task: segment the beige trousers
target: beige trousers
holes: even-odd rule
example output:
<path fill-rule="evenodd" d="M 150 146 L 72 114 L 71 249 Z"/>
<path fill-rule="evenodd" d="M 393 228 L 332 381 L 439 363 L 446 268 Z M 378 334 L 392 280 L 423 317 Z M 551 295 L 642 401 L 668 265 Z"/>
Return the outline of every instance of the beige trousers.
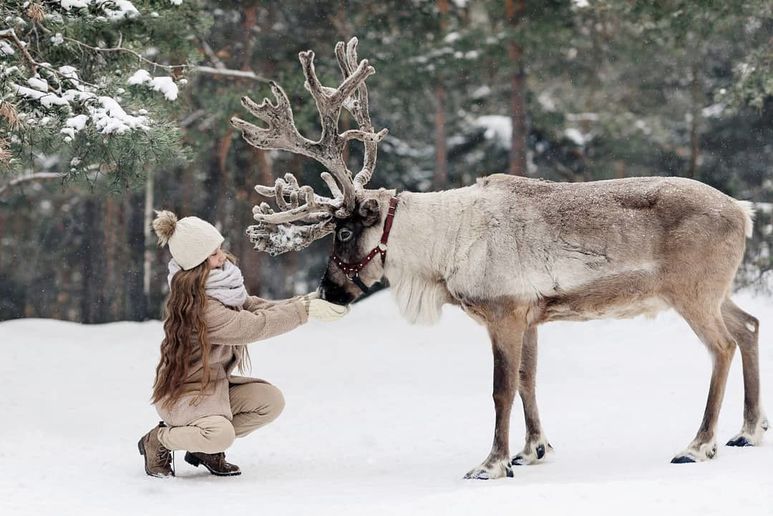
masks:
<path fill-rule="evenodd" d="M 169 450 L 182 450 L 206 453 L 220 453 L 230 447 L 236 437 L 242 437 L 278 418 L 284 407 L 284 399 L 280 390 L 269 383 L 247 383 L 230 387 L 229 395 L 233 418 L 231 422 L 225 416 L 207 416 L 196 420 L 185 426 L 160 428 L 158 432 L 159 442 Z"/>

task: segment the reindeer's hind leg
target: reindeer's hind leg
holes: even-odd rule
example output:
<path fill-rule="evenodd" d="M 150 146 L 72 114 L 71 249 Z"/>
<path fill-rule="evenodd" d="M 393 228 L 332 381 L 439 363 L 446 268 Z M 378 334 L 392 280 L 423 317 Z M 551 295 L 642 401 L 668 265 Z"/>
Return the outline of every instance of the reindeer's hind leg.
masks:
<path fill-rule="evenodd" d="M 688 448 L 674 457 L 671 463 L 684 463 L 708 460 L 714 457 L 717 451 L 715 431 L 725 389 L 728 372 L 736 346 L 736 341 L 725 325 L 719 306 L 711 306 L 707 304 L 684 306 L 675 306 L 701 340 L 706 346 L 713 359 L 713 367 L 708 397 L 703 419 L 697 435 Z"/>
<path fill-rule="evenodd" d="M 728 329 L 735 339 L 739 346 L 742 358 L 744 386 L 744 420 L 741 432 L 730 440 L 726 445 L 731 446 L 754 446 L 761 443 L 764 431 L 768 429 L 768 423 L 760 407 L 760 387 L 758 346 L 759 328 L 759 322 L 756 318 L 740 309 L 733 301 L 728 298 L 722 303 L 722 316 Z"/>
<path fill-rule="evenodd" d="M 518 373 L 520 365 L 523 338 L 526 327 L 526 310 L 498 305 L 491 306 L 465 307 L 465 311 L 472 312 L 476 318 L 485 321 L 491 339 L 493 355 L 493 397 L 495 408 L 495 428 L 493 444 L 490 453 L 481 465 L 471 470 L 465 475 L 465 479 L 492 479 L 513 475 L 510 462 L 509 445 L 509 425 L 512 406 L 515 394 L 518 387 Z"/>
<path fill-rule="evenodd" d="M 525 331 L 523 340 L 519 378 L 519 392 L 523 407 L 526 432 L 524 449 L 512 459 L 512 465 L 525 465 L 532 464 L 542 459 L 548 451 L 552 451 L 552 447 L 547 440 L 542 431 L 536 399 L 536 376 L 538 349 L 538 335 L 536 325 L 532 325 Z"/>

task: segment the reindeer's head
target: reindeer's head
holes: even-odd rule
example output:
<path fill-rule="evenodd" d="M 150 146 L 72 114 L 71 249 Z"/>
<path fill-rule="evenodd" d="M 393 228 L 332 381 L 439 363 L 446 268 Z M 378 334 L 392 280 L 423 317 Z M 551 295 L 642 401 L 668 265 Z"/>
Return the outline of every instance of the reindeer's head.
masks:
<path fill-rule="evenodd" d="M 272 82 L 271 87 L 277 104 L 266 99 L 259 105 L 244 96 L 241 104 L 254 115 L 267 123 L 268 127 L 259 127 L 235 117 L 230 122 L 242 131 L 244 139 L 253 146 L 263 149 L 280 149 L 314 158 L 330 171 L 322 173 L 322 178 L 332 193 L 332 198 L 319 196 L 308 186 L 300 186 L 292 173 L 278 179 L 273 187 L 256 186 L 256 190 L 263 196 L 275 198 L 279 211 L 275 211 L 266 203 L 253 207 L 253 213 L 257 224 L 249 227 L 247 232 L 256 249 L 276 255 L 289 251 L 303 249 L 313 241 L 331 233 L 335 234 L 334 250 L 322 283 L 322 296 L 332 302 L 348 304 L 383 276 L 383 246 L 379 247 L 383 226 L 388 217 L 390 199 L 395 192 L 366 190 L 365 186 L 372 176 L 376 162 L 377 145 L 387 133 L 386 129 L 374 134 L 368 110 L 368 95 L 364 80 L 376 71 L 366 60 L 357 63 L 357 39 L 353 37 L 346 45 L 339 41 L 335 50 L 344 81 L 335 89 L 322 86 L 316 76 L 312 51 L 301 52 L 299 56 L 306 79 L 305 86 L 315 100 L 322 123 L 321 137 L 317 142 L 306 139 L 296 129 L 289 101 L 281 87 Z M 355 139 L 364 142 L 363 168 L 353 176 L 343 155 L 348 142 Z M 338 125 L 341 109 L 347 109 L 360 128 L 338 134 Z M 351 267 L 368 257 L 372 250 L 377 253 L 355 270 Z"/>
<path fill-rule="evenodd" d="M 338 220 L 336 224 L 333 249 L 326 271 L 321 283 L 321 294 L 323 298 L 338 304 L 349 304 L 365 292 L 384 276 L 384 263 L 392 220 L 398 202 L 393 191 L 380 190 L 368 191 L 357 201 L 355 213 L 346 219 Z"/>

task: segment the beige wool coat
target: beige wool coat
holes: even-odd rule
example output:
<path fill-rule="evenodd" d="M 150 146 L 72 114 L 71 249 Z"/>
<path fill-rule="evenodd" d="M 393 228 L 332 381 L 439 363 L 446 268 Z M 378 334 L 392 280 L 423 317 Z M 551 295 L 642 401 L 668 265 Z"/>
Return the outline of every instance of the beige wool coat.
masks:
<path fill-rule="evenodd" d="M 250 343 L 285 333 L 307 322 L 308 316 L 303 300 L 299 298 L 277 301 L 264 300 L 255 296 L 249 296 L 241 309 L 230 308 L 214 298 L 208 298 L 204 314 L 210 343 L 209 364 L 211 383 L 199 400 L 195 401 L 201 390 L 201 381 L 203 374 L 203 364 L 199 345 L 190 358 L 190 371 L 184 386 L 183 395 L 171 406 L 163 407 L 161 401 L 154 406 L 160 417 L 168 426 L 184 426 L 201 417 L 219 415 L 232 419 L 229 391 L 230 385 L 247 383 L 264 382 L 258 379 L 232 375 L 233 371 L 246 351 L 245 346 Z M 197 338 L 195 332 L 192 338 Z"/>

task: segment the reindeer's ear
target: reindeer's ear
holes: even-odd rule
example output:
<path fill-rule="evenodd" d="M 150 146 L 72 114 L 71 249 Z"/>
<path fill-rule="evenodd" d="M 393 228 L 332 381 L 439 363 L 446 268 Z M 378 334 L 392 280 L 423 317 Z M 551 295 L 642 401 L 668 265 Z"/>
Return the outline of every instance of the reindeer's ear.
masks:
<path fill-rule="evenodd" d="M 374 199 L 369 199 L 359 205 L 358 213 L 362 219 L 362 223 L 366 228 L 374 225 L 380 221 L 380 211 L 378 202 Z"/>

